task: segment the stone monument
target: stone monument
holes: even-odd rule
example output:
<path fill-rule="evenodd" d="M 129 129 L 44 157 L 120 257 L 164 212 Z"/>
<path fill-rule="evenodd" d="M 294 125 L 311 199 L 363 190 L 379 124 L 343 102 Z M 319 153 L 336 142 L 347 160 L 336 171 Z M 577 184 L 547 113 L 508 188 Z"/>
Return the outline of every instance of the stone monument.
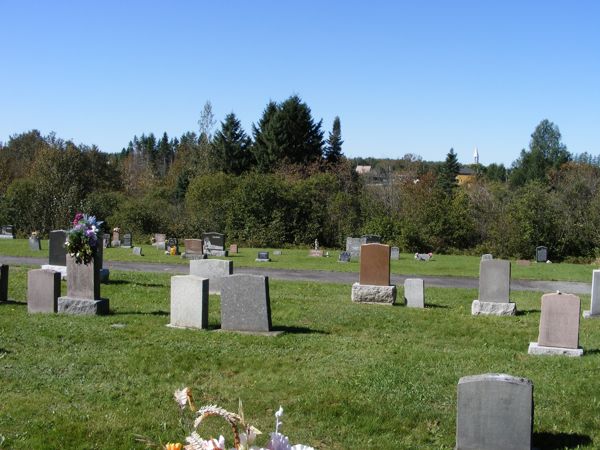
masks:
<path fill-rule="evenodd" d="M 224 278 L 227 278 L 233 274 L 233 261 L 213 259 L 190 260 L 190 275 L 194 275 L 198 277 L 209 279 L 209 293 L 214 294 L 221 294 L 221 291 Z"/>
<path fill-rule="evenodd" d="M 360 259 L 360 267 L 359 282 L 352 285 L 352 301 L 360 303 L 394 304 L 396 299 L 396 286 L 390 285 L 390 247 L 387 245 L 375 243 L 373 244 L 364 244 L 361 246 Z"/>
<path fill-rule="evenodd" d="M 590 310 L 583 312 L 583 318 L 596 318 L 600 317 L 600 270 L 593 270 L 592 279 L 591 297 L 591 301 Z"/>
<path fill-rule="evenodd" d="M 413 279 L 407 278 L 404 283 L 404 294 L 405 304 L 407 307 L 420 308 L 424 308 L 424 283 L 423 279 Z"/>
<path fill-rule="evenodd" d="M 61 273 L 47 269 L 35 269 L 28 271 L 27 305 L 29 313 L 56 313 L 58 310 L 58 299 L 61 294 Z"/>
<path fill-rule="evenodd" d="M 191 275 L 171 276 L 170 313 L 170 322 L 169 326 L 180 328 L 190 328 L 205 329 L 208 327 L 209 285 L 209 279 Z"/>
<path fill-rule="evenodd" d="M 504 316 L 516 314 L 516 307 L 515 303 L 510 302 L 509 296 L 510 292 L 510 285 L 511 269 L 509 261 L 496 259 L 490 260 L 480 260 L 480 266 L 479 289 L 479 299 L 472 301 L 472 315 L 491 315 Z"/>

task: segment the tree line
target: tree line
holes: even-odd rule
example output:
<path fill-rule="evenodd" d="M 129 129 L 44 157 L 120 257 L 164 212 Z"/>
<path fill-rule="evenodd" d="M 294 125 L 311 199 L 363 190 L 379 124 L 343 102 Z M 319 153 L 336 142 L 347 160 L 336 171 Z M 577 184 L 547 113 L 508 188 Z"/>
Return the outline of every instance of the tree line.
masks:
<path fill-rule="evenodd" d="M 336 117 L 329 132 L 324 132 L 322 121 L 315 120 L 308 105 L 295 95 L 282 102 L 269 102 L 248 135 L 234 113 L 229 114 L 217 125 L 209 101 L 201 112 L 198 133 L 190 131 L 179 137 L 147 135 L 135 136 L 120 153 L 107 154 L 94 146 L 73 143 L 35 130 L 11 136 L 6 144 L 0 143 L 0 223 L 14 225 L 22 237 L 34 230 L 46 234 L 53 229 L 65 228 L 76 211 L 83 211 L 105 220 L 107 229 L 118 226 L 133 233 L 138 243 L 158 231 L 177 237 L 197 237 L 204 231 L 226 232 L 229 241 L 248 246 L 310 245 L 316 237 L 326 247 L 343 248 L 346 237 L 368 233 L 381 235 L 384 241 L 410 252 L 492 253 L 500 257 L 532 258 L 536 245 L 547 245 L 552 259 L 594 259 L 600 248 L 600 224 L 599 157 L 569 154 L 556 125 L 544 119 L 533 132 L 529 146 L 509 168 L 497 164 L 468 166 L 475 175 L 469 183 L 458 186 L 457 175 L 461 167 L 452 148 L 442 162 L 429 162 L 412 153 L 393 160 L 346 158 L 342 151 L 343 143 L 340 118 Z M 369 174 L 359 176 L 355 169 L 357 164 L 373 166 Z"/>

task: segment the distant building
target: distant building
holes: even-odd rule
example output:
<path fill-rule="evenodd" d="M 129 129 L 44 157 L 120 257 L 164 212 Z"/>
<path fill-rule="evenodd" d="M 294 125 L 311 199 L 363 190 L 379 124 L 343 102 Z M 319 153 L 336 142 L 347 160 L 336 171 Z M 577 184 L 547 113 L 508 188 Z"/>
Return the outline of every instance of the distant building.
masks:
<path fill-rule="evenodd" d="M 357 165 L 356 170 L 357 173 L 360 174 L 365 174 L 370 172 L 371 170 L 371 166 L 369 165 Z"/>
<path fill-rule="evenodd" d="M 473 156 L 474 160 L 474 164 L 479 164 L 479 155 L 477 147 L 475 145 Z"/>
<path fill-rule="evenodd" d="M 456 178 L 458 185 L 463 185 L 473 183 L 476 179 L 476 172 L 472 169 L 468 167 L 461 167 L 458 174 Z"/>

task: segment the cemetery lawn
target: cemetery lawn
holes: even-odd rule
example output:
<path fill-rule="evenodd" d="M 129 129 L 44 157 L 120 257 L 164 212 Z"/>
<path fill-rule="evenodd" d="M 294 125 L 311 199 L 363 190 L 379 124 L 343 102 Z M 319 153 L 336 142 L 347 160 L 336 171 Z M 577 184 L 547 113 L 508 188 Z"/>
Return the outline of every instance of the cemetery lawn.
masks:
<path fill-rule="evenodd" d="M 359 272 L 359 262 L 338 263 L 339 250 L 329 250 L 330 257 L 317 258 L 308 256 L 308 249 L 282 249 L 283 255 L 274 255 L 274 249 L 240 248 L 239 253 L 230 255 L 229 259 L 234 261 L 234 267 L 264 267 L 286 269 L 335 271 L 342 272 Z M 435 255 L 432 261 L 416 261 L 413 254 L 401 253 L 399 261 L 391 260 L 391 273 L 414 276 L 439 276 L 478 277 L 480 257 L 459 255 Z M 533 262 L 528 266 L 522 266 L 511 260 L 511 273 L 513 279 L 527 279 L 531 280 L 591 282 L 592 270 L 599 269 L 598 265 L 560 263 L 546 264 Z M 178 256 L 171 256 L 149 245 L 142 245 L 143 257 L 133 255 L 132 249 L 118 248 L 104 249 L 104 260 L 109 261 L 123 261 L 188 265 L 189 261 Z M 48 240 L 42 241 L 42 251 L 30 251 L 27 239 L 0 240 L 0 255 L 13 256 L 22 256 L 48 258 Z M 269 251 L 272 262 L 267 263 L 255 261 L 258 251 Z M 180 247 L 183 252 L 184 247 Z"/>
<path fill-rule="evenodd" d="M 102 295 L 110 299 L 111 315 L 100 317 L 26 314 L 26 268 L 10 266 L 9 295 L 15 302 L 0 304 L 0 418 L 0 449 L 144 449 L 144 445 L 134 441 L 137 434 L 159 443 L 182 441 L 191 428 L 188 414 L 183 421 L 171 396 L 175 389 L 190 386 L 197 405 L 217 404 L 236 413 L 241 398 L 246 419 L 267 434 L 274 429 L 274 413 L 281 404 L 285 411 L 282 430 L 294 443 L 304 443 L 320 449 L 452 449 L 455 443 L 456 387 L 461 376 L 495 372 L 530 378 L 534 384 L 534 445 L 539 448 L 597 448 L 600 444 L 600 386 L 600 321 L 581 320 L 580 343 L 586 352 L 582 358 L 527 356 L 528 343 L 537 340 L 541 294 L 530 292 L 511 292 L 520 314 L 515 317 L 471 317 L 469 306 L 478 293 L 474 290 L 426 288 L 426 310 L 351 303 L 349 285 L 274 281 L 270 285 L 273 328 L 286 332 L 276 338 L 215 331 L 220 325 L 219 297 L 210 296 L 209 330 L 168 329 L 170 279 L 168 275 L 114 271 L 110 283 L 102 286 Z M 224 434 L 231 445 L 231 433 L 220 419 L 212 418 L 199 428 L 202 436 Z M 589 307 L 589 296 L 582 296 L 582 307 Z M 265 445 L 264 434 L 257 443 Z"/>

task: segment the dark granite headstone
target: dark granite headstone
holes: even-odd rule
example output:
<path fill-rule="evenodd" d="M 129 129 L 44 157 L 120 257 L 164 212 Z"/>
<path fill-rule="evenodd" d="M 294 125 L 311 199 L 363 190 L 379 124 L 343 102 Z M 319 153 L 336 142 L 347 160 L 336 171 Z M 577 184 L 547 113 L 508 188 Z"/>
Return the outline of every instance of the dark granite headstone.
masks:
<path fill-rule="evenodd" d="M 221 329 L 226 330 L 252 332 L 271 332 L 271 315 L 268 277 L 258 275 L 240 274 L 235 274 L 224 278 L 221 290 Z"/>
<path fill-rule="evenodd" d="M 166 249 L 169 253 L 173 255 L 173 254 L 178 255 L 179 253 L 178 239 L 176 238 L 169 238 L 167 241 Z"/>
<path fill-rule="evenodd" d="M 13 239 L 15 238 L 15 234 L 14 227 L 11 225 L 5 225 L 1 227 L 0 232 L 0 238 L 4 238 Z"/>
<path fill-rule="evenodd" d="M 5 264 L 0 264 L 0 303 L 8 301 L 8 284 L 9 270 L 9 266 Z"/>
<path fill-rule="evenodd" d="M 531 450 L 534 408 L 533 407 L 533 384 L 530 380 L 503 374 L 484 374 L 464 377 L 459 380 L 458 387 L 456 438 L 456 450 Z"/>
<path fill-rule="evenodd" d="M 536 262 L 540 262 L 544 263 L 547 262 L 548 258 L 548 251 L 547 247 L 543 246 L 540 246 L 536 247 Z"/>
<path fill-rule="evenodd" d="M 351 253 L 347 251 L 343 251 L 345 252 L 341 252 L 339 256 L 339 260 L 337 261 L 345 263 L 350 262 L 351 258 Z"/>
<path fill-rule="evenodd" d="M 269 252 L 264 251 L 260 251 L 262 252 L 259 252 L 255 261 L 262 262 L 270 262 Z"/>
<path fill-rule="evenodd" d="M 363 235 L 361 238 L 361 244 L 377 243 L 381 243 L 381 237 L 377 235 Z"/>
<path fill-rule="evenodd" d="M 132 234 L 130 233 L 125 233 L 123 236 L 121 243 L 121 246 L 124 247 L 128 248 L 132 247 Z"/>
<path fill-rule="evenodd" d="M 52 265 L 62 266 L 66 266 L 66 258 L 67 252 L 65 247 L 66 235 L 66 231 L 62 230 L 55 230 L 49 232 L 49 264 Z"/>

